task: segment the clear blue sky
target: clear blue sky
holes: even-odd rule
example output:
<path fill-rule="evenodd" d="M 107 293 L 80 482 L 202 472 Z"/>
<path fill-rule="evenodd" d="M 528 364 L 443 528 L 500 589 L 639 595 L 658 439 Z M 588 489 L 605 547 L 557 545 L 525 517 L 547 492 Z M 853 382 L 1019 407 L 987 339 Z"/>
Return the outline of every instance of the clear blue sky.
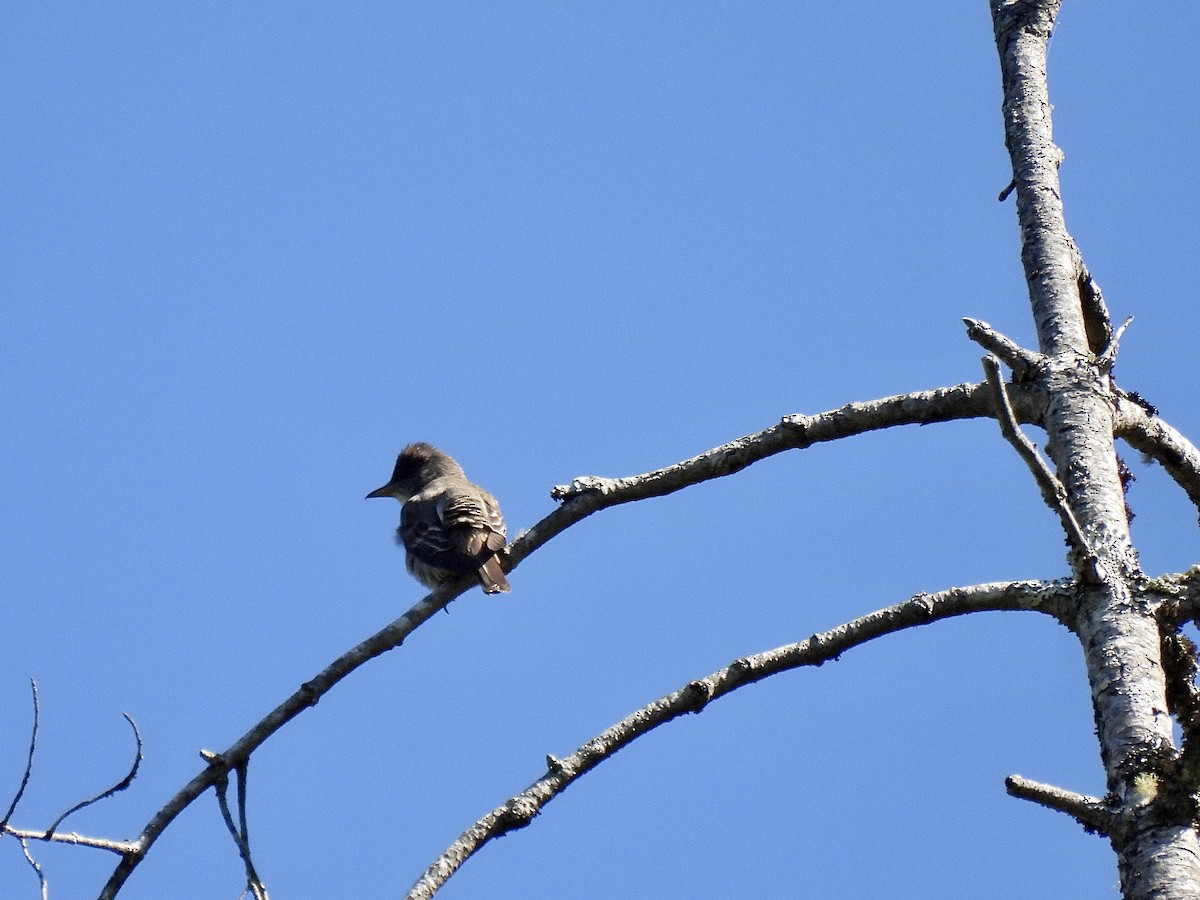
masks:
<path fill-rule="evenodd" d="M 550 487 L 582 474 L 629 475 L 676 461 L 794 413 L 982 377 L 960 317 L 980 317 L 1025 343 L 1033 341 L 1012 204 L 995 201 L 1010 176 L 999 114 L 999 78 L 986 3 L 946 4 L 633 4 L 10 4 L 0 17 L 3 322 L 1 328 L 0 797 L 16 788 L 27 746 L 29 677 L 41 685 L 43 726 L 36 773 L 15 824 L 33 828 L 121 775 L 132 753 L 122 710 L 135 716 L 147 740 L 143 775 L 129 791 L 67 822 L 82 833 L 128 839 L 200 766 L 198 748 L 223 749 L 304 680 L 423 596 L 392 542 L 396 504 L 363 501 L 409 440 L 439 443 L 500 498 L 514 533 L 551 511 Z M 625 713 L 743 655 L 792 641 L 925 589 L 1065 574 L 1062 538 L 1024 468 L 989 422 L 917 427 L 773 458 L 733 478 L 590 518 L 527 560 L 502 600 L 468 593 L 394 652 L 366 666 L 270 741 L 251 762 L 251 829 L 259 867 L 275 898 L 397 897 L 460 830 Z M 1003 777 L 1013 772 L 1085 792 L 1104 791 L 1080 653 L 1066 630 L 1036 615 L 987 615 L 910 632 L 738 693 L 631 746 L 551 804 L 531 828 L 486 847 L 445 889 L 445 898 L 1050 898 L 1115 896 L 1116 870 L 1108 847 L 1063 817 L 1004 796 Z M 1051 78 L 1068 221 L 1118 320 L 1134 314 L 1116 374 L 1196 437 L 1197 144 L 1196 17 L 1186 7 L 1068 3 L 1052 46 Z M 242 869 L 210 795 L 174 823 L 121 895 L 128 898 L 236 898 Z M 1134 530 L 1148 572 L 1182 569 L 1199 558 L 1194 509 L 1132 451 Z M 97 850 L 36 846 L 56 898 L 93 897 L 114 861 Z M 13 842 L 0 842 L 0 895 L 34 898 L 37 884 Z"/>

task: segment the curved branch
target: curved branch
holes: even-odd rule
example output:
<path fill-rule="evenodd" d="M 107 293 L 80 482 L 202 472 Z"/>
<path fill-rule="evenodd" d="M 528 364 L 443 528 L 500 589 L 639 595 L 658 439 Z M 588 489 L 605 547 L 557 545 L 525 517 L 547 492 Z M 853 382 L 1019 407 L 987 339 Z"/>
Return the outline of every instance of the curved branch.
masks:
<path fill-rule="evenodd" d="M 562 507 L 523 534 L 509 549 L 507 555 L 514 565 L 563 529 L 602 508 L 651 497 L 662 496 L 704 481 L 732 474 L 760 460 L 786 450 L 797 449 L 899 425 L 918 424 L 995 416 L 991 393 L 985 383 L 975 383 L 893 396 L 870 401 L 851 403 L 837 409 L 811 415 L 796 414 L 784 417 L 778 425 L 713 448 L 688 460 L 644 474 L 622 478 L 582 477 L 553 489 L 552 496 L 564 502 Z M 1015 385 L 1011 397 L 1020 422 L 1040 423 L 1044 410 L 1044 398 L 1038 390 Z"/>
<path fill-rule="evenodd" d="M 428 900 L 469 858 L 490 840 L 528 825 L 543 807 L 581 776 L 651 729 L 689 713 L 698 713 L 713 700 L 778 673 L 805 666 L 818 666 L 875 638 L 934 621 L 980 611 L 1036 610 L 1061 618 L 1065 615 L 1073 588 L 1071 582 L 1024 581 L 954 588 L 934 594 L 919 594 L 902 603 L 873 612 L 805 640 L 737 660 L 723 668 L 633 712 L 562 759 L 547 757 L 548 771 L 542 778 L 474 823 L 431 864 L 406 895 L 406 900 Z"/>
<path fill-rule="evenodd" d="M 132 728 L 136 742 L 135 757 L 129 771 L 122 780 L 98 794 L 76 804 L 65 811 L 46 829 L 45 836 L 48 840 L 66 818 L 82 809 L 128 788 L 136 777 L 143 759 L 143 741 L 136 723 L 128 713 L 122 713 L 123 716 Z"/>
<path fill-rule="evenodd" d="M 32 694 L 33 712 L 30 744 L 28 749 L 26 766 L 19 786 L 8 808 L 0 822 L 0 834 L 7 830 L 9 822 L 22 798 L 30 780 L 36 751 L 40 719 L 40 707 L 38 691 L 36 680 L 30 678 Z"/>
<path fill-rule="evenodd" d="M 661 496 L 704 481 L 734 473 L 770 455 L 894 426 L 994 416 L 989 386 L 979 383 L 927 390 L 851 404 L 819 414 L 786 416 L 776 425 L 725 444 L 668 467 L 625 478 L 582 477 L 551 492 L 563 504 L 518 537 L 503 553 L 505 571 L 511 571 L 533 552 L 567 528 L 603 508 L 650 497 Z M 100 900 L 112 900 L 157 839 L 174 818 L 229 771 L 245 764 L 251 753 L 291 719 L 318 702 L 327 691 L 364 663 L 400 645 L 414 630 L 474 585 L 473 579 L 464 578 L 431 592 L 394 622 L 346 652 L 280 704 L 223 753 L 204 752 L 208 764 L 154 815 L 110 876 L 100 895 Z M 1020 421 L 1040 423 L 1044 408 L 1043 394 L 1032 388 L 1014 386 L 1011 397 Z"/>
<path fill-rule="evenodd" d="M 1200 508 L 1200 450 L 1171 426 L 1131 399 L 1115 395 L 1116 411 L 1114 425 L 1115 434 L 1136 449 L 1158 462 L 1172 479 L 1183 488 L 1194 505 Z"/>

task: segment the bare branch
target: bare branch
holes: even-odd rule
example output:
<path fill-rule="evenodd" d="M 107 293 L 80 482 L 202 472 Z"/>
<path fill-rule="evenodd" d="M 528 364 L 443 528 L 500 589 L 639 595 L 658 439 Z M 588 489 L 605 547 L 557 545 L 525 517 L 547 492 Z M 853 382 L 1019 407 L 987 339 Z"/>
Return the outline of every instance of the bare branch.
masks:
<path fill-rule="evenodd" d="M 1013 446 L 1032 472 L 1045 501 L 1058 515 L 1069 540 L 1080 556 L 1086 566 L 1085 573 L 1092 584 L 1099 580 L 1096 555 L 1089 545 L 1068 503 L 1067 492 L 1031 441 L 1020 431 L 1001 377 L 999 361 L 995 357 L 987 356 L 982 359 L 987 379 L 996 397 L 997 417 L 1002 434 Z"/>
<path fill-rule="evenodd" d="M 811 415 L 796 414 L 784 417 L 779 424 L 712 449 L 690 459 L 648 473 L 622 478 L 582 477 L 553 489 L 552 496 L 565 504 L 522 535 L 507 551 L 514 564 L 566 527 L 601 508 L 670 493 L 707 480 L 732 474 L 762 459 L 790 449 L 798 449 L 895 426 L 994 416 L 990 393 L 985 384 L 961 384 L 956 386 L 893 396 L 871 401 L 851 403 L 837 409 Z M 1029 388 L 1013 392 L 1021 421 L 1034 422 L 1041 420 L 1042 394 Z"/>
<path fill-rule="evenodd" d="M 21 837 L 20 842 L 25 859 L 33 869 L 39 880 L 41 900 L 48 900 L 48 883 L 41 866 L 34 858 L 29 850 L 28 846 L 27 839 Z"/>
<path fill-rule="evenodd" d="M 934 389 L 852 404 L 816 415 L 789 415 L 770 428 L 738 439 L 671 466 L 627 478 L 582 477 L 551 492 L 563 504 L 517 538 L 503 553 L 505 571 L 512 571 L 524 559 L 562 531 L 601 509 L 649 497 L 662 496 L 701 482 L 737 472 L 756 461 L 778 453 L 898 425 L 921 424 L 994 415 L 989 386 L 981 383 Z M 475 584 L 468 577 L 430 593 L 395 621 L 342 655 L 263 718 L 226 751 L 211 755 L 210 764 L 179 791 L 154 815 L 130 850 L 123 857 L 100 894 L 100 900 L 112 900 L 161 833 L 177 815 L 229 770 L 243 764 L 255 749 L 298 714 L 315 704 L 328 690 L 364 663 L 400 645 L 414 630 Z M 1013 398 L 1021 421 L 1040 421 L 1044 403 L 1041 393 L 1029 387 L 1013 390 Z"/>
<path fill-rule="evenodd" d="M 1023 382 L 1040 366 L 1044 363 L 1044 357 L 1039 353 L 1027 350 L 1001 333 L 996 331 L 989 324 L 970 318 L 964 318 L 963 321 L 967 326 L 968 337 L 1005 362 L 1013 370 L 1015 382 Z"/>
<path fill-rule="evenodd" d="M 238 801 L 240 828 L 234 821 L 227 800 L 227 792 L 228 780 L 226 775 L 222 774 L 215 786 L 219 807 L 224 821 L 237 847 L 244 864 L 247 882 L 247 889 L 256 900 L 269 900 L 267 891 L 253 864 L 246 825 L 246 768 L 244 764 L 234 769 L 238 782 Z"/>
<path fill-rule="evenodd" d="M 523 792 L 514 796 L 472 825 L 432 863 L 406 896 L 406 900 L 427 900 L 476 852 L 488 841 L 529 824 L 542 808 L 578 778 L 642 735 L 684 714 L 700 712 L 709 702 L 774 674 L 804 666 L 818 666 L 873 639 L 930 622 L 979 611 L 1014 610 L 1036 610 L 1063 617 L 1073 590 L 1069 582 L 1028 581 L 954 588 L 934 594 L 919 594 L 905 602 L 876 611 L 800 642 L 741 659 L 634 712 L 563 758 L 547 757 L 548 772 Z"/>
<path fill-rule="evenodd" d="M 1200 450 L 1185 437 L 1164 421 L 1130 398 L 1118 394 L 1114 397 L 1116 410 L 1114 425 L 1115 434 L 1137 450 L 1161 464 L 1169 476 L 1183 488 L 1194 505 L 1200 508 Z"/>
<path fill-rule="evenodd" d="M 130 851 L 125 853 L 99 895 L 100 900 L 112 900 L 165 828 L 190 804 L 229 770 L 243 764 L 257 747 L 299 713 L 315 704 L 332 687 L 364 663 L 398 646 L 418 627 L 473 585 L 472 579 L 464 578 L 448 584 L 429 594 L 400 617 L 335 660 L 310 681 L 303 685 L 255 725 L 226 751 L 208 756 L 209 764 L 169 800 L 147 824 Z"/>
<path fill-rule="evenodd" d="M 1018 775 L 1010 775 L 1005 781 L 1007 792 L 1012 796 L 1032 801 L 1053 810 L 1066 813 L 1076 819 L 1085 829 L 1109 837 L 1121 827 L 1120 816 L 1109 808 L 1102 799 L 1080 794 L 1024 778 Z"/>
<path fill-rule="evenodd" d="M 70 844 L 104 850 L 123 856 L 136 851 L 137 847 L 136 843 L 84 836 L 77 833 L 65 833 L 57 832 L 48 835 L 43 829 L 21 829 L 10 826 L 5 828 L 3 833 L 12 835 L 19 839 Z"/>
<path fill-rule="evenodd" d="M 6 831 L 9 823 L 27 787 L 31 776 L 37 742 L 40 719 L 40 704 L 36 680 L 30 678 L 32 694 L 33 710 L 33 719 L 30 742 L 25 770 L 17 791 L 12 800 L 8 809 L 0 821 L 0 833 Z"/>
<path fill-rule="evenodd" d="M 74 813 L 90 805 L 113 795 L 129 787 L 137 775 L 143 756 L 143 742 L 136 723 L 128 713 L 122 714 L 133 730 L 136 744 L 135 757 L 131 768 L 122 780 L 94 797 L 81 801 L 64 812 L 47 828 L 44 837 L 48 840 L 65 819 Z"/>
<path fill-rule="evenodd" d="M 1125 331 L 1134 320 L 1134 316 L 1129 316 L 1115 331 L 1110 338 L 1104 351 L 1097 359 L 1097 364 L 1101 371 L 1111 371 L 1115 363 L 1120 341 Z"/>

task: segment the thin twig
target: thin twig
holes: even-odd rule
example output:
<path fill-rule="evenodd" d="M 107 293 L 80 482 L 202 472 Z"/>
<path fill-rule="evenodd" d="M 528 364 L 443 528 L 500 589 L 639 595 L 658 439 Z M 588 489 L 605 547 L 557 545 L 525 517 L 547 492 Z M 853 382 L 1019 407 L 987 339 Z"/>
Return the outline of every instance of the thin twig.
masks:
<path fill-rule="evenodd" d="M 1120 340 L 1126 330 L 1134 320 L 1134 316 L 1129 316 L 1116 330 L 1110 339 L 1104 351 L 1098 359 L 1097 364 L 1101 371 L 1110 371 L 1114 365 L 1119 349 Z"/>
<path fill-rule="evenodd" d="M 248 760 L 235 769 L 237 780 L 237 796 L 240 830 L 245 851 L 244 859 L 246 870 L 248 887 L 253 891 L 256 900 L 268 900 L 267 890 L 254 866 L 250 850 L 250 841 L 248 832 L 247 794 Z"/>
<path fill-rule="evenodd" d="M 10 825 L 5 828 L 3 833 L 11 835 L 19 839 L 34 840 L 52 843 L 62 843 L 104 850 L 123 856 L 136 851 L 138 845 L 133 842 L 91 837 L 72 832 L 57 832 L 47 835 L 43 829 L 25 829 L 15 828 Z"/>
<path fill-rule="evenodd" d="M 982 360 L 988 383 L 995 395 L 998 422 L 1003 435 L 1013 446 L 1031 471 L 1046 503 L 1057 513 L 1068 539 L 1081 558 L 1085 578 L 1093 584 L 1099 580 L 1098 561 L 1069 506 L 1066 490 L 1032 443 L 1020 430 L 1001 376 L 1000 363 L 995 357 L 988 355 Z"/>
<path fill-rule="evenodd" d="M 219 806 L 224 822 L 238 849 L 239 854 L 244 864 L 247 882 L 247 888 L 257 900 L 268 900 L 267 890 L 258 876 L 252 861 L 247 835 L 234 823 L 227 799 L 228 777 L 223 770 L 221 776 L 214 786 Z M 240 767 L 236 770 L 239 781 L 239 815 L 244 825 L 244 770 Z"/>
<path fill-rule="evenodd" d="M 33 719 L 30 742 L 25 770 L 19 787 L 0 823 L 0 833 L 6 831 L 9 823 L 25 791 L 31 777 L 39 730 L 40 714 L 40 704 L 36 680 L 30 678 L 32 694 L 33 710 Z"/>
<path fill-rule="evenodd" d="M 41 900 L 48 900 L 48 883 L 41 865 L 36 861 L 29 850 L 26 838 L 21 838 L 20 842 L 24 856 L 35 872 L 39 880 Z"/>
<path fill-rule="evenodd" d="M 974 612 L 1008 610 L 1038 610 L 1065 620 L 1074 590 L 1069 582 L 1026 581 L 955 588 L 933 594 L 918 594 L 907 601 L 879 610 L 803 641 L 739 659 L 704 678 L 696 680 L 634 712 L 561 759 L 547 756 L 547 773 L 524 791 L 514 796 L 472 825 L 428 867 L 406 896 L 406 900 L 429 900 L 462 864 L 490 840 L 525 826 L 553 799 L 577 779 L 639 737 L 682 715 L 701 712 L 709 702 L 772 675 L 804 666 L 817 666 L 873 639 L 930 622 Z"/>
<path fill-rule="evenodd" d="M 1102 799 L 1088 796 L 1024 778 L 1018 775 L 1012 775 L 1005 779 L 1006 790 L 1012 796 L 1032 801 L 1053 810 L 1066 813 L 1071 816 L 1088 830 L 1108 837 L 1118 832 L 1122 826 L 1119 815 L 1109 808 Z"/>
<path fill-rule="evenodd" d="M 135 758 L 129 771 L 122 780 L 95 796 L 76 804 L 61 814 L 45 832 L 45 836 L 48 840 L 67 817 L 90 805 L 113 795 L 129 787 L 137 775 L 143 756 L 143 741 L 136 723 L 128 713 L 121 713 L 133 730 L 136 744 Z"/>

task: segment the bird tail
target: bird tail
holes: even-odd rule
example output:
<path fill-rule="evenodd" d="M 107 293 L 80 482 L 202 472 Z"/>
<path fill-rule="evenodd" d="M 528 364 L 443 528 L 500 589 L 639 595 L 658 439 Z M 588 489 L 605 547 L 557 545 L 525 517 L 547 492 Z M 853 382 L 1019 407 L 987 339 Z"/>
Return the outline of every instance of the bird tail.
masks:
<path fill-rule="evenodd" d="M 489 594 L 502 593 L 507 593 L 511 591 L 511 587 L 496 557 L 492 555 L 479 568 L 477 573 L 484 591 Z"/>

